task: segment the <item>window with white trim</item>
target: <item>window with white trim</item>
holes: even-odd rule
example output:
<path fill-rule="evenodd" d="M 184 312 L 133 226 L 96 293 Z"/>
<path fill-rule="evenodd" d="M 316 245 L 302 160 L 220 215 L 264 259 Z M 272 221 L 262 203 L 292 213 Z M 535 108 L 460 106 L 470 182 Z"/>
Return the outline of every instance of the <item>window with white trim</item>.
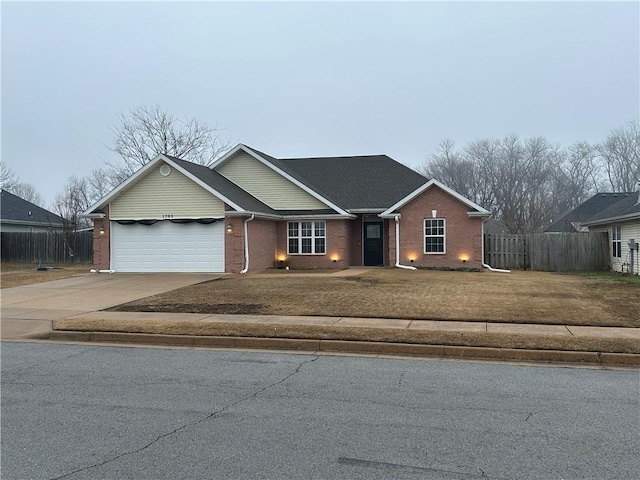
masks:
<path fill-rule="evenodd" d="M 301 221 L 299 222 L 288 222 L 288 254 L 326 254 L 326 226 L 325 221 Z"/>
<path fill-rule="evenodd" d="M 424 219 L 424 232 L 425 236 L 424 251 L 425 254 L 442 254 L 446 253 L 445 223 L 445 219 L 437 218 Z"/>
<path fill-rule="evenodd" d="M 620 258 L 622 255 L 621 226 L 612 226 L 612 253 L 614 258 Z"/>

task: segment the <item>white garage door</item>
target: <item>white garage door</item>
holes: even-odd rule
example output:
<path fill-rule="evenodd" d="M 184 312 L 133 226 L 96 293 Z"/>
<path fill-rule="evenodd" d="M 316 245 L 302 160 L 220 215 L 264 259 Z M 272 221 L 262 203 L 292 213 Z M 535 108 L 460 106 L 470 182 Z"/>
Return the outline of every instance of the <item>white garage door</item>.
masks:
<path fill-rule="evenodd" d="M 160 221 L 152 225 L 133 224 L 123 225 L 111 221 L 111 268 L 117 272 L 224 272 L 224 222 L 220 221 L 210 224 L 188 223 L 180 224 L 167 221 Z"/>

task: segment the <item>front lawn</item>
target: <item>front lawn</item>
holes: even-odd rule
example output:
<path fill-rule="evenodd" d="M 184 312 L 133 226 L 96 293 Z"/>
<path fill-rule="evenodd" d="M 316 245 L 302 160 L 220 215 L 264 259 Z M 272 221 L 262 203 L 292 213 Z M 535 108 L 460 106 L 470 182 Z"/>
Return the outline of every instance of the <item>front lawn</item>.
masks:
<path fill-rule="evenodd" d="M 351 277 L 323 276 L 296 276 L 294 270 L 288 275 L 262 277 L 258 274 L 243 276 L 231 276 L 142 299 L 110 309 L 114 311 L 179 312 L 190 313 L 285 315 L 453 320 L 603 326 L 640 327 L 640 282 L 613 274 L 576 275 L 521 271 L 505 274 L 485 272 L 410 271 L 384 268 L 372 270 L 360 275 Z"/>
<path fill-rule="evenodd" d="M 62 279 L 88 273 L 93 266 L 90 264 L 44 264 L 48 266 L 54 267 L 49 270 L 37 270 L 37 263 L 2 262 L 0 269 L 0 288 L 9 288 Z"/>

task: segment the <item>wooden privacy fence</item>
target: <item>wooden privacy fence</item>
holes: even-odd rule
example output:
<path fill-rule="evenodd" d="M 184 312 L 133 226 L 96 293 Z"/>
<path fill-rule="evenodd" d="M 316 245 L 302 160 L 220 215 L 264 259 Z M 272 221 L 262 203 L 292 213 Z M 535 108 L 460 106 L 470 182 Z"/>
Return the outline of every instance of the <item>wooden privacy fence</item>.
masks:
<path fill-rule="evenodd" d="M 484 234 L 485 262 L 494 268 L 509 269 L 528 269 L 540 271 L 608 271 L 610 262 L 609 253 L 608 237 L 606 233 L 599 232 L 595 233 L 561 233 L 517 235 L 498 235 Z"/>
<path fill-rule="evenodd" d="M 36 262 L 41 259 L 43 263 L 67 263 L 72 262 L 83 263 L 92 262 L 93 252 L 92 232 L 79 232 L 75 234 L 75 249 L 70 247 L 62 234 L 46 232 L 0 232 L 1 249 L 1 261 L 14 262 Z"/>

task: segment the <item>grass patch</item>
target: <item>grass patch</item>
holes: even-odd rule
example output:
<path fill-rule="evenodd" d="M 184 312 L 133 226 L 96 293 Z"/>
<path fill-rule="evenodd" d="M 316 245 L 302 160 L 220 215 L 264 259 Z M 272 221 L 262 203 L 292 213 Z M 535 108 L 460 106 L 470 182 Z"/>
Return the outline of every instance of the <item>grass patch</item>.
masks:
<path fill-rule="evenodd" d="M 53 269 L 40 271 L 36 269 L 37 263 L 2 262 L 0 266 L 0 288 L 9 288 L 68 278 L 88 273 L 92 266 L 91 264 L 42 264 L 48 267 L 53 267 Z"/>
<path fill-rule="evenodd" d="M 504 274 L 484 272 L 410 271 L 395 269 L 376 269 L 353 277 L 316 276 L 304 277 L 271 276 L 263 279 L 259 275 L 231 276 L 142 299 L 109 309 L 115 311 L 206 313 L 216 314 L 241 313 L 272 315 L 286 315 L 451 320 L 601 326 L 640 327 L 640 284 L 616 280 L 604 275 L 576 275 L 521 271 Z"/>
<path fill-rule="evenodd" d="M 464 346 L 523 349 L 589 351 L 640 354 L 640 344 L 636 339 L 621 338 L 570 337 L 554 335 L 538 335 L 507 333 L 493 333 L 438 331 L 420 331 L 392 328 L 347 327 L 277 324 L 261 324 L 179 321 L 96 320 L 69 319 L 56 321 L 53 326 L 55 330 L 66 331 L 107 332 L 178 335 L 216 336 L 332 340 L 342 340 L 437 345 Z"/>

